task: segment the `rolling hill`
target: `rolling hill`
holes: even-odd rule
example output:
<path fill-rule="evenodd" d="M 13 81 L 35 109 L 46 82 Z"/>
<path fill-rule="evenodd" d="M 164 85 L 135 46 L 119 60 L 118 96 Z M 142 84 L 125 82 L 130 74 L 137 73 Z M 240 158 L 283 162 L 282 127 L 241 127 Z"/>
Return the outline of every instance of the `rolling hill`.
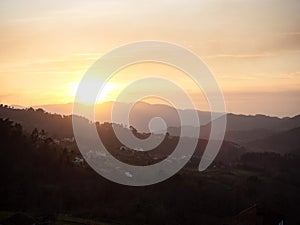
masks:
<path fill-rule="evenodd" d="M 267 137 L 250 142 L 245 145 L 247 147 L 248 151 L 263 152 L 263 151 L 268 152 L 274 152 L 278 153 L 283 154 L 289 153 L 300 154 L 300 127 L 298 127 L 290 130 L 274 134 Z"/>

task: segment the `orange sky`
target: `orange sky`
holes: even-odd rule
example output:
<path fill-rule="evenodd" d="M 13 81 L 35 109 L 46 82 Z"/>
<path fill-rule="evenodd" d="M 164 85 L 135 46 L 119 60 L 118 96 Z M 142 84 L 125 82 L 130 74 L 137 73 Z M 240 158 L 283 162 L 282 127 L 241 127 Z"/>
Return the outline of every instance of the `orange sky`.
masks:
<path fill-rule="evenodd" d="M 270 115 L 289 116 L 299 114 L 300 110 L 300 22 L 300 0 L 232 0 L 224 1 L 214 0 L 192 1 L 176 0 L 155 0 L 151 1 L 131 0 L 91 0 L 87 1 L 71 0 L 47 0 L 43 1 L 33 0 L 1 0 L 0 5 L 0 26 L 1 30 L 0 41 L 0 102 L 8 104 L 16 104 L 25 106 L 72 102 L 79 79 L 91 64 L 104 53 L 114 48 L 132 41 L 149 40 L 161 40 L 176 43 L 192 50 L 207 64 L 216 77 L 224 93 L 228 112 L 251 114 L 262 113 Z M 200 91 L 195 88 L 182 73 L 166 66 L 147 64 L 133 66 L 122 71 L 109 83 L 103 100 L 112 100 L 119 90 L 134 77 L 154 75 L 164 76 L 175 80 L 186 88 L 201 109 L 207 110 L 207 106 Z"/>

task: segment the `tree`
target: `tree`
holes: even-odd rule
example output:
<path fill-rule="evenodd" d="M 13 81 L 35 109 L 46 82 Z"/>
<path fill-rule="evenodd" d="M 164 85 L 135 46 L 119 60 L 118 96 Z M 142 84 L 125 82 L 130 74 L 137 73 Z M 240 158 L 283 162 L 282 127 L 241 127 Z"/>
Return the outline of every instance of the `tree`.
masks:
<path fill-rule="evenodd" d="M 130 128 L 131 132 L 135 135 L 138 133 L 136 129 L 132 126 L 130 126 Z"/>
<path fill-rule="evenodd" d="M 37 142 L 39 135 L 39 133 L 36 127 L 32 132 L 30 137 L 33 143 L 34 141 L 34 143 Z"/>
<path fill-rule="evenodd" d="M 40 108 L 39 107 L 36 111 L 36 112 L 41 113 L 45 113 L 44 109 Z"/>
<path fill-rule="evenodd" d="M 23 130 L 22 126 L 20 124 L 16 123 L 13 130 L 13 136 L 17 136 L 18 137 L 22 136 Z"/>
<path fill-rule="evenodd" d="M 36 111 L 31 107 L 27 109 L 27 111 L 32 112 Z"/>

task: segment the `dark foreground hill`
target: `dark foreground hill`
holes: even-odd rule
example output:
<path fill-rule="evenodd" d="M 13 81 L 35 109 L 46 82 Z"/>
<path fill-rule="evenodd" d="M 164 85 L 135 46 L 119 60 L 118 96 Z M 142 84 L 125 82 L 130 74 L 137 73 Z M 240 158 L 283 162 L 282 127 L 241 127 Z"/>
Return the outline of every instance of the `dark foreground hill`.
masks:
<path fill-rule="evenodd" d="M 205 145 L 205 140 L 200 140 L 195 157 L 177 174 L 171 178 L 158 184 L 139 188 L 120 185 L 111 182 L 96 174 L 85 162 L 78 164 L 74 159 L 81 156 L 77 149 L 71 146 L 66 147 L 60 143 L 55 143 L 53 139 L 40 130 L 35 130 L 31 133 L 24 132 L 22 126 L 7 119 L 0 119 L 0 181 L 0 211 L 8 211 L 28 213 L 38 218 L 42 215 L 48 219 L 47 224 L 54 224 L 58 215 L 65 214 L 92 220 L 105 221 L 106 224 L 170 224 L 174 225 L 211 224 L 222 224 L 226 221 L 230 221 L 240 212 L 259 202 L 272 211 L 279 211 L 284 219 L 284 224 L 296 224 L 300 222 L 298 216 L 300 201 L 299 189 L 300 185 L 300 158 L 293 155 L 283 155 L 272 153 L 244 153 L 240 147 L 232 143 L 224 144 L 217 159 L 209 169 L 201 173 L 197 169 L 198 161 L 202 150 Z M 98 125 L 99 133 L 104 135 L 108 145 L 113 146 L 112 153 L 119 149 L 119 144 L 111 135 L 112 129 L 110 124 Z M 167 140 L 158 152 L 168 152 L 168 148 L 176 143 L 176 137 Z M 240 157 L 225 160 L 226 151 L 231 157 L 233 152 L 239 152 Z M 122 161 L 129 160 L 126 150 L 123 155 L 118 155 Z M 142 137 L 148 134 L 136 133 Z M 100 130 L 106 128 L 106 133 Z"/>
<path fill-rule="evenodd" d="M 72 124 L 72 116 L 64 116 L 57 114 L 46 113 L 42 108 L 35 110 L 33 108 L 23 109 L 17 109 L 1 106 L 0 107 L 0 118 L 7 118 L 22 125 L 25 131 L 26 132 L 31 133 L 33 129 L 37 128 L 39 130 L 46 130 L 51 137 L 73 137 Z"/>
<path fill-rule="evenodd" d="M 136 188 L 119 185 L 108 181 L 95 173 L 87 166 L 74 165 L 70 159 L 73 155 L 58 145 L 34 135 L 26 136 L 22 131 L 22 127 L 7 120 L 0 120 L 0 140 L 2 145 L 0 153 L 0 177 L 2 182 L 0 188 L 0 210 L 29 212 L 35 215 L 54 215 L 53 219 L 58 214 L 66 214 L 104 221 L 109 221 L 108 224 L 166 224 L 220 224 L 257 201 L 262 202 L 269 208 L 279 210 L 285 217 L 285 224 L 297 224 L 300 197 L 298 190 L 300 186 L 299 159 L 277 155 L 267 155 L 262 153 L 254 155 L 247 153 L 234 166 L 223 162 L 219 162 L 203 173 L 199 173 L 191 163 L 178 174 L 164 182 L 147 187 Z M 261 162 L 268 166 L 264 167 L 260 166 Z"/>

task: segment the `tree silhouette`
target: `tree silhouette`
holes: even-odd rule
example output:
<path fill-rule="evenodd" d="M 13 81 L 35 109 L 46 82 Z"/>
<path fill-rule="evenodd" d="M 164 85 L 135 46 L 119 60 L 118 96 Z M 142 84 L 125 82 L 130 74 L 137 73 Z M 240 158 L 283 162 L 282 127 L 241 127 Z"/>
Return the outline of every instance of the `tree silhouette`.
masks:
<path fill-rule="evenodd" d="M 36 143 L 38 139 L 39 135 L 38 129 L 36 127 L 32 132 L 30 137 L 31 137 L 32 142 Z"/>

